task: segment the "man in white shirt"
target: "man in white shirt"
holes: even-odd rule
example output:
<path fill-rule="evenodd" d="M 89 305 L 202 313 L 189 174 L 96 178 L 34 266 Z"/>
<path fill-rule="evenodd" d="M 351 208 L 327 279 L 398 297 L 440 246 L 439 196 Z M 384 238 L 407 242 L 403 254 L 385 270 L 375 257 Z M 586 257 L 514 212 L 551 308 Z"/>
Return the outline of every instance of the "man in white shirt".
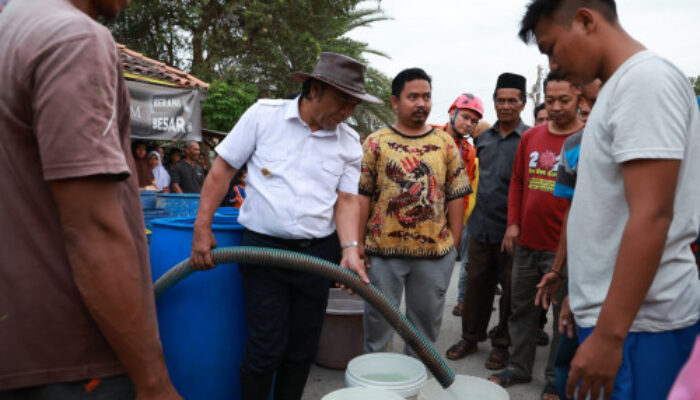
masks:
<path fill-rule="evenodd" d="M 558 72 L 574 83 L 584 84 L 600 77 L 603 86 L 588 120 L 582 140 L 575 193 L 569 215 L 567 233 L 570 303 L 581 344 L 572 362 L 566 396 L 572 396 L 578 384 L 578 398 L 598 398 L 602 386 L 606 399 L 665 399 L 677 374 L 689 355 L 700 326 L 700 283 L 690 246 L 697 236 L 700 223 L 700 190 L 696 182 L 700 173 L 700 117 L 693 92 L 685 75 L 668 61 L 646 50 L 644 46 L 626 33 L 618 22 L 615 0 L 533 0 L 521 23 L 520 37 L 526 42 L 535 41 L 541 52 L 549 57 L 551 70 Z"/>
<path fill-rule="evenodd" d="M 366 93 L 364 86 L 365 66 L 351 58 L 336 53 L 322 53 L 313 73 L 293 73 L 292 78 L 303 83 L 302 95 L 292 100 L 260 100 L 247 110 L 227 137 L 216 149 L 218 155 L 202 189 L 199 211 L 194 229 L 191 263 L 197 269 L 213 268 L 210 251 L 216 244 L 211 228 L 213 216 L 237 170 L 247 164 L 247 196 L 237 221 L 246 228 L 241 245 L 279 248 L 316 256 L 337 263 L 359 274 L 365 283 L 369 282 L 358 248 L 359 204 L 357 198 L 362 152 L 358 134 L 344 122 L 362 100 L 380 104 L 381 100 Z M 300 399 L 316 352 L 327 301 L 329 282 L 325 278 L 308 273 L 264 266 L 241 264 L 248 331 L 248 338 L 240 371 L 242 399 L 267 399 L 274 383 L 275 398 Z"/>

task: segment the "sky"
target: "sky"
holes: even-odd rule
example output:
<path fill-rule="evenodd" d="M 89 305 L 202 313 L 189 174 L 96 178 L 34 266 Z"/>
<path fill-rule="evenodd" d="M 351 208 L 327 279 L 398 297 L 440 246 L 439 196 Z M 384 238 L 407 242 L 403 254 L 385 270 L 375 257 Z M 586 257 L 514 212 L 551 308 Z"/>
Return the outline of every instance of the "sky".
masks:
<path fill-rule="evenodd" d="M 390 59 L 365 53 L 370 65 L 392 78 L 404 68 L 421 67 L 433 78 L 433 105 L 428 122 L 437 124 L 446 123 L 448 107 L 461 92 L 472 92 L 484 101 L 486 120 L 493 124 L 496 118 L 491 99 L 498 75 L 503 72 L 517 73 L 526 76 L 528 92 L 536 79 L 538 64 L 548 68 L 547 60 L 534 45 L 526 46 L 517 36 L 520 20 L 529 1 L 524 0 L 382 0 L 380 6 L 390 20 L 373 23 L 369 28 L 357 28 L 347 36 L 369 44 L 370 48 L 386 53 Z M 670 60 L 688 76 L 700 76 L 700 0 L 617 0 L 619 20 L 625 30 L 651 50 Z M 526 123 L 532 124 L 532 102 L 528 101 L 527 107 L 521 116 Z M 377 8 L 376 1 L 366 1 L 360 8 Z"/>

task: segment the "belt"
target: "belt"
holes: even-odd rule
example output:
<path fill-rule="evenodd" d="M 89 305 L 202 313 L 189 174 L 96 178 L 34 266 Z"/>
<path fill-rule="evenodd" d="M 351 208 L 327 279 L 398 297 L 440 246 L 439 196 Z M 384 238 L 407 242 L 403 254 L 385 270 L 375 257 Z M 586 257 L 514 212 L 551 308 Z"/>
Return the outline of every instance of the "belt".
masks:
<path fill-rule="evenodd" d="M 273 242 L 278 244 L 282 247 L 287 247 L 295 249 L 307 249 L 330 238 L 337 234 L 335 233 L 328 236 L 322 238 L 302 239 L 290 239 L 280 238 L 263 234 L 249 230 L 250 233 L 267 241 Z"/>

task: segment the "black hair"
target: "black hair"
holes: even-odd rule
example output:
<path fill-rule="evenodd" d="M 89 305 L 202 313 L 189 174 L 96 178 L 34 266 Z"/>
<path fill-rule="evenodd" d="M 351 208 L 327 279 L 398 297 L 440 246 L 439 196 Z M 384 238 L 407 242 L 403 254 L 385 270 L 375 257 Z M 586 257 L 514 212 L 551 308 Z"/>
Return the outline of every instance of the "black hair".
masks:
<path fill-rule="evenodd" d="M 578 87 L 567 80 L 558 72 L 556 71 L 550 71 L 544 81 L 543 86 L 543 92 L 546 97 L 546 89 L 549 82 L 561 82 L 561 81 L 569 83 L 571 86 Z"/>
<path fill-rule="evenodd" d="M 422 69 L 418 68 L 410 68 L 402 71 L 398 73 L 392 82 L 392 90 L 391 94 L 399 99 L 401 93 L 404 88 L 406 83 L 415 80 L 426 80 L 429 84 L 432 90 L 432 80 L 430 76 Z"/>
<path fill-rule="evenodd" d="M 131 144 L 131 146 L 132 152 L 136 150 L 139 147 L 143 145 L 146 149 L 147 151 L 147 142 L 142 140 L 133 140 Z"/>
<path fill-rule="evenodd" d="M 534 29 L 541 18 L 546 17 L 551 18 L 560 11 L 565 11 L 558 16 L 562 22 L 570 23 L 578 9 L 583 8 L 589 8 L 598 11 L 608 21 L 612 23 L 617 22 L 617 9 L 615 0 L 533 0 L 528 6 L 520 24 L 520 29 L 518 35 L 522 41 L 528 44 L 534 42 Z"/>
<path fill-rule="evenodd" d="M 545 109 L 545 105 L 546 104 L 542 103 L 538 105 L 534 108 L 533 116 L 534 114 L 535 121 L 537 118 L 537 114 L 538 116 L 539 112 Z"/>
<path fill-rule="evenodd" d="M 147 151 L 149 152 L 153 151 L 157 151 L 158 148 L 162 148 L 161 147 L 157 142 L 151 142 L 147 147 Z"/>
<path fill-rule="evenodd" d="M 179 154 L 182 155 L 182 151 L 180 148 L 176 147 L 172 147 L 168 152 L 168 155 L 169 157 L 175 154 Z"/>
<path fill-rule="evenodd" d="M 546 77 L 543 83 L 543 92 L 546 96 L 546 89 L 549 82 L 555 82 L 564 81 L 563 77 L 556 71 L 550 71 Z"/>
<path fill-rule="evenodd" d="M 247 166 L 245 163 L 241 168 L 237 170 L 232 181 L 232 185 L 237 185 L 242 183 L 242 178 L 243 174 L 247 174 Z"/>
<path fill-rule="evenodd" d="M 329 85 L 328 84 L 317 79 L 312 78 L 308 78 L 302 85 L 301 97 L 302 97 L 308 100 L 312 100 L 310 96 L 312 83 L 316 82 L 319 86 L 319 96 L 321 96 L 325 90 Z"/>

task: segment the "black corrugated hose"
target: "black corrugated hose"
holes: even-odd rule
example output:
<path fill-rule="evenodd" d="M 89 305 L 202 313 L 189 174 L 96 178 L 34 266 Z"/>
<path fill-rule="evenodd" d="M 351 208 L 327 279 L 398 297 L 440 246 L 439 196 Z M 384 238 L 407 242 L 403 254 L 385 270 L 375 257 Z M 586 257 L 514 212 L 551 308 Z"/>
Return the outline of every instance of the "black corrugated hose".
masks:
<path fill-rule="evenodd" d="M 227 247 L 212 250 L 212 259 L 215 264 L 236 263 L 255 264 L 285 268 L 317 274 L 349 287 L 380 312 L 383 317 L 390 323 L 408 345 L 412 347 L 422 361 L 434 375 L 443 388 L 449 387 L 455 381 L 455 374 L 446 364 L 433 347 L 423 336 L 407 319 L 396 306 L 390 303 L 384 295 L 373 285 L 362 282 L 358 275 L 351 271 L 338 265 L 319 258 L 290 251 L 277 249 L 257 247 Z M 196 271 L 189 266 L 189 259 L 185 259 L 159 278 L 154 285 L 155 297 L 159 298 L 162 294 L 192 273 Z"/>

